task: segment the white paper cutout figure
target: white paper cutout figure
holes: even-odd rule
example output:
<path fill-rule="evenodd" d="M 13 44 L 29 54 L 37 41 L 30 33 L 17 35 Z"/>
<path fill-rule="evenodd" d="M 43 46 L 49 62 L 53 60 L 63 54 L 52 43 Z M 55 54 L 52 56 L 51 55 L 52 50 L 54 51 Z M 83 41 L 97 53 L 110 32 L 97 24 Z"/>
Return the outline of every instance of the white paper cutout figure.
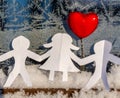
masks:
<path fill-rule="evenodd" d="M 95 62 L 96 67 L 95 70 L 94 74 L 93 75 L 90 79 L 87 84 L 83 89 L 85 90 L 85 89 L 89 90 L 91 88 L 97 83 L 100 78 L 101 78 L 106 89 L 106 90 L 110 90 L 107 79 L 106 68 L 107 70 L 107 65 L 108 61 L 110 61 L 117 64 L 120 64 L 120 58 L 117 57 L 112 54 L 110 54 L 111 48 L 112 50 L 112 45 L 109 41 L 103 40 L 101 41 L 96 43 L 94 47 L 95 54 L 92 55 L 77 61 L 77 63 L 78 61 L 80 65 L 84 65 L 89 63 L 91 62 Z"/>
<path fill-rule="evenodd" d="M 44 45 L 44 47 L 49 48 L 51 48 L 48 52 L 44 54 L 44 58 L 48 58 L 48 59 L 41 67 L 40 65 L 40 69 L 49 70 L 50 70 L 49 80 L 53 81 L 54 79 L 54 73 L 55 71 L 59 71 L 63 72 L 63 79 L 61 80 L 66 81 L 68 80 L 68 72 L 78 72 L 79 70 L 73 63 L 71 59 L 74 57 L 74 61 L 75 61 L 77 60 L 75 59 L 80 60 L 71 50 L 71 49 L 74 50 L 79 50 L 79 48 L 73 45 L 72 42 L 72 38 L 67 34 L 57 33 L 59 34 L 54 35 L 52 39 L 52 42 Z"/>
<path fill-rule="evenodd" d="M 41 61 L 41 60 L 40 56 L 36 54 L 29 50 L 28 49 L 30 45 L 30 41 L 26 38 L 24 36 L 20 36 L 16 38 L 15 38 L 12 43 L 13 50 L 11 50 L 11 51 L 4 54 L 0 56 L 0 61 L 3 61 L 8 59 L 12 57 L 14 57 L 15 61 L 15 64 L 13 69 L 9 75 L 7 80 L 5 84 L 4 83 L 4 87 L 10 87 L 11 85 L 14 81 L 16 77 L 20 74 L 22 77 L 27 86 L 30 87 L 32 86 L 32 84 L 30 80 L 29 76 L 25 67 L 25 61 L 27 57 L 28 57 L 37 61 Z"/>

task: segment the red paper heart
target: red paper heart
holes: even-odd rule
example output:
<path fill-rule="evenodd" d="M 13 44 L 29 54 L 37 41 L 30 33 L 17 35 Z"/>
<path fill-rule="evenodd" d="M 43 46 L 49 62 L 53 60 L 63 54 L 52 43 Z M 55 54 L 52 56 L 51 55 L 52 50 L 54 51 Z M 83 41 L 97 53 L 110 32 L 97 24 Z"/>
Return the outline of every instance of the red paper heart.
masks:
<path fill-rule="evenodd" d="M 96 28 L 97 28 L 98 22 L 98 18 L 97 14 L 93 13 L 83 14 L 79 12 L 71 12 L 68 17 L 68 24 L 74 34 L 75 34 L 80 38 L 84 38 L 88 36 L 93 33 Z"/>

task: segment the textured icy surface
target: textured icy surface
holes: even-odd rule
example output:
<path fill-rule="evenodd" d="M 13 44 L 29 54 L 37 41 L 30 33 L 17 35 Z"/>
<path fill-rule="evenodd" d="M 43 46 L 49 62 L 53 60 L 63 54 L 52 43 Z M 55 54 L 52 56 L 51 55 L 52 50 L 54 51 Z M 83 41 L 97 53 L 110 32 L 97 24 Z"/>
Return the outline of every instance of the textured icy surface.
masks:
<path fill-rule="evenodd" d="M 28 72 L 33 85 L 33 88 L 67 88 L 65 89 L 70 88 L 83 88 L 86 84 L 90 78 L 92 74 L 89 72 L 85 72 L 73 73 L 69 73 L 69 77 L 67 82 L 62 82 L 62 73 L 60 72 L 55 72 L 55 79 L 54 81 L 50 81 L 48 80 L 49 74 L 49 72 L 47 71 L 40 70 L 38 69 L 38 65 L 31 65 L 26 67 Z M 111 69 L 111 73 L 108 73 L 107 76 L 110 88 L 119 89 L 120 89 L 120 81 L 119 83 L 120 77 L 120 66 L 114 65 Z M 12 85 L 11 88 L 27 88 L 27 87 L 24 83 L 22 78 L 20 77 L 22 76 L 18 76 Z M 0 74 L 0 78 L 1 76 L 0 80 L 1 88 L 2 86 L 6 80 L 7 78 L 3 73 L 1 69 Z M 101 80 L 92 88 L 103 89 L 104 89 L 102 81 Z"/>

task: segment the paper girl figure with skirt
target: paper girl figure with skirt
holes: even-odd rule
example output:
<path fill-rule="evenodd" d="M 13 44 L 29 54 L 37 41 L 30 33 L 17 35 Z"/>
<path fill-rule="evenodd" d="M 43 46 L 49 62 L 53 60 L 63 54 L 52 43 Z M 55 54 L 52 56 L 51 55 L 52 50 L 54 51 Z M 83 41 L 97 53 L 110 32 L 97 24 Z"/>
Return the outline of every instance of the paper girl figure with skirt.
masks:
<path fill-rule="evenodd" d="M 57 71 L 63 72 L 63 79 L 61 80 L 66 81 L 68 80 L 68 72 L 79 72 L 79 69 L 73 64 L 72 59 L 75 61 L 77 60 L 75 59 L 80 60 L 71 50 L 79 50 L 79 48 L 73 45 L 72 42 L 72 38 L 67 34 L 57 33 L 59 34 L 54 35 L 52 39 L 52 42 L 44 45 L 45 48 L 51 48 L 48 52 L 44 54 L 44 58 L 48 58 L 48 59 L 41 67 L 40 65 L 40 69 L 49 70 L 50 70 L 49 79 L 50 80 L 52 80 L 53 82 L 54 78 L 54 72 Z"/>

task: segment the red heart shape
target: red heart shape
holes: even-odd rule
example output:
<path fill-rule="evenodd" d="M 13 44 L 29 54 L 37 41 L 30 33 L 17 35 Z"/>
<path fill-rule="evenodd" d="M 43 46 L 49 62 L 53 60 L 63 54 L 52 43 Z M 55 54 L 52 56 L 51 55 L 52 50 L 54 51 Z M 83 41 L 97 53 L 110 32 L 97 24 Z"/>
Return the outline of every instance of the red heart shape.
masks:
<path fill-rule="evenodd" d="M 93 13 L 83 14 L 79 12 L 71 12 L 68 17 L 68 24 L 73 33 L 75 34 L 80 38 L 84 38 L 88 36 L 93 33 L 96 28 L 97 28 L 98 22 L 98 18 L 97 14 Z"/>

